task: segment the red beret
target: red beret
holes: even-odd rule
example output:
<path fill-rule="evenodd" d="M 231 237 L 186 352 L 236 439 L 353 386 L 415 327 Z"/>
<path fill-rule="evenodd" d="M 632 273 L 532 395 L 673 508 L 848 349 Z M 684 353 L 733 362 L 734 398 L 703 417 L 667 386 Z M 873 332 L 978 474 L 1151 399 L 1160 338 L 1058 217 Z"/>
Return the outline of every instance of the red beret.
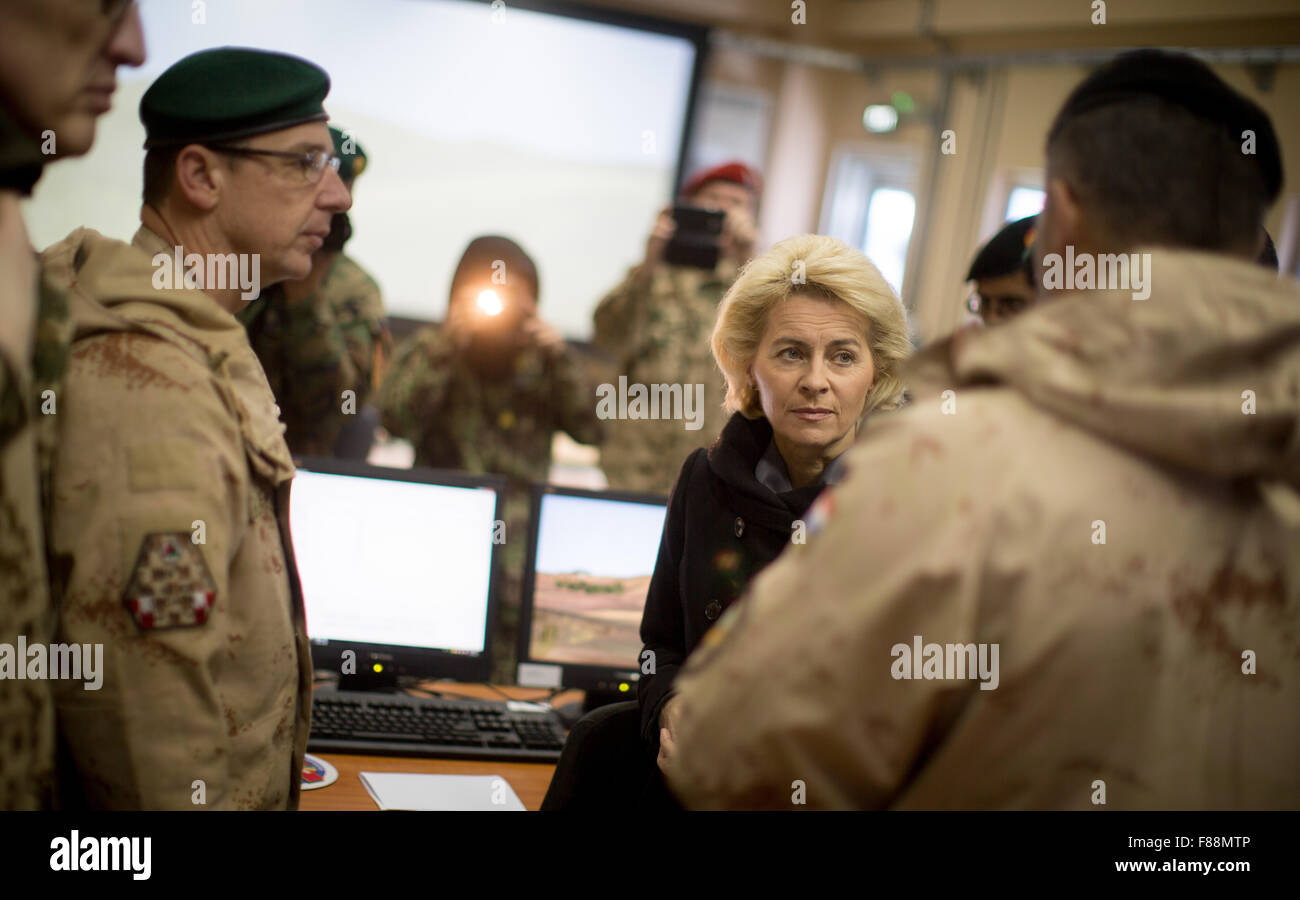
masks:
<path fill-rule="evenodd" d="M 755 170 L 737 161 L 733 161 L 695 173 L 683 186 L 682 194 L 688 196 L 698 191 L 710 182 L 723 181 L 734 183 L 745 187 L 757 194 L 761 192 L 762 186 L 761 175 Z"/>

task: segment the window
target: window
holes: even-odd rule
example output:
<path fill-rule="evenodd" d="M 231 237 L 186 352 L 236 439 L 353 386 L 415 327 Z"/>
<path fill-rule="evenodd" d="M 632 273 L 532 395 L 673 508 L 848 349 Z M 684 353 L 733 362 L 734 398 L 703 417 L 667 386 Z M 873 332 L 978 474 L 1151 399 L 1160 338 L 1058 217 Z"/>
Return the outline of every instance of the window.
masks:
<path fill-rule="evenodd" d="M 1017 167 L 1005 167 L 993 172 L 982 206 L 978 232 L 971 232 L 972 247 L 981 245 L 1000 230 L 1006 223 L 1039 214 L 1042 210 L 1046 196 L 1044 185 L 1044 171 L 1039 168 Z"/>
<path fill-rule="evenodd" d="M 909 243 L 915 215 L 915 199 L 911 193 L 902 189 L 881 187 L 873 191 L 867 209 L 866 226 L 861 245 L 866 255 L 880 270 L 883 276 L 897 292 L 901 293 Z"/>
<path fill-rule="evenodd" d="M 693 132 L 682 177 L 687 178 L 699 170 L 735 160 L 762 168 L 766 159 L 770 120 L 770 100 L 760 92 L 727 85 L 714 84 L 702 86 L 698 99 Z"/>
<path fill-rule="evenodd" d="M 1030 186 L 1020 185 L 1015 187 L 1010 191 L 1004 215 L 1004 222 L 1015 221 L 1029 216 L 1036 215 L 1042 211 L 1045 200 L 1045 190 Z"/>
<path fill-rule="evenodd" d="M 823 203 L 819 231 L 861 249 L 880 270 L 885 278 L 902 297 L 916 210 L 917 157 L 914 150 L 893 145 L 856 143 L 838 149 L 834 154 Z"/>

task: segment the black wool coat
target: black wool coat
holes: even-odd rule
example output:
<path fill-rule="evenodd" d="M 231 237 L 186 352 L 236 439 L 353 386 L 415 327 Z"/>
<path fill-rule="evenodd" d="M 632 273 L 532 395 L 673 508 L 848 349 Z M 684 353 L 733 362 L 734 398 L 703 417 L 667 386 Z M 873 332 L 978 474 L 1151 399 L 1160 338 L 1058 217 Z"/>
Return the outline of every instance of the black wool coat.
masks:
<path fill-rule="evenodd" d="M 755 479 L 754 470 L 772 440 L 772 428 L 765 418 L 750 420 L 736 412 L 712 447 L 695 450 L 685 461 L 669 498 L 662 539 L 648 592 L 640 632 L 644 651 L 653 651 L 654 674 L 641 674 L 637 690 L 643 740 L 658 745 L 660 710 L 672 692 L 672 685 L 682 665 L 710 626 L 737 599 L 757 572 L 774 560 L 791 540 L 795 520 L 802 518 L 823 485 L 812 485 L 778 494 Z"/>

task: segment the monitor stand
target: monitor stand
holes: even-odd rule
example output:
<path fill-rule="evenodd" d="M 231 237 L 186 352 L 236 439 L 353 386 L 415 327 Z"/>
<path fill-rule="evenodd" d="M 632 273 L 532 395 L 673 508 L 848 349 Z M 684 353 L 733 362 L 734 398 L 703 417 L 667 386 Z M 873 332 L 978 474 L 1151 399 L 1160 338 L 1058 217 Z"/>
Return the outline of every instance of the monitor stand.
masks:
<path fill-rule="evenodd" d="M 393 667 L 386 667 L 383 672 L 364 671 L 353 674 L 340 674 L 337 687 L 338 691 L 359 692 L 392 693 L 398 692 L 398 682 L 396 673 Z"/>

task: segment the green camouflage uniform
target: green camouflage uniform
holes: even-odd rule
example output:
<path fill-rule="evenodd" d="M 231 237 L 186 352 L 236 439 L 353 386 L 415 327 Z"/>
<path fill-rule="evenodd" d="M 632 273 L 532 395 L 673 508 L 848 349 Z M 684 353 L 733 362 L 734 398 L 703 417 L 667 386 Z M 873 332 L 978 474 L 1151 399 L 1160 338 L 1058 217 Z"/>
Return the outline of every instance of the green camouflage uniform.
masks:
<path fill-rule="evenodd" d="M 516 358 L 514 375 L 496 381 L 471 371 L 439 328 L 423 328 L 400 347 L 378 393 L 377 402 L 385 429 L 415 445 L 417 465 L 508 477 L 505 505 L 506 538 L 501 555 L 505 577 L 492 678 L 499 683 L 513 683 L 520 595 L 527 537 L 530 483 L 547 481 L 553 434 L 560 429 L 581 443 L 597 443 L 601 430 L 595 415 L 595 391 L 584 383 L 568 351 L 553 355 L 536 348 L 526 349 Z"/>
<path fill-rule="evenodd" d="M 381 293 L 375 280 L 350 258 L 338 255 L 314 295 L 291 304 L 285 300 L 282 288 L 272 286 L 237 315 L 249 331 L 249 340 L 263 366 L 286 425 L 286 440 L 294 455 L 330 456 L 348 415 L 358 413 L 367 400 L 390 345 Z M 355 398 L 345 404 L 344 391 L 355 391 Z"/>
<path fill-rule="evenodd" d="M 662 264 L 656 267 L 647 281 L 638 280 L 636 268 L 602 300 L 594 312 L 594 343 L 615 365 L 615 377 L 625 375 L 629 384 L 704 384 L 703 428 L 687 431 L 682 420 L 669 418 L 610 421 L 601 451 L 601 464 L 611 488 L 665 494 L 670 491 L 686 457 L 697 447 L 712 444 L 728 418 L 722 407 L 724 396 L 723 380 L 712 355 L 709 342 L 719 302 L 737 275 L 737 266 L 724 260 L 712 271 Z"/>
<path fill-rule="evenodd" d="M 347 349 L 357 373 L 356 390 L 356 404 L 358 411 L 369 399 L 371 391 L 381 380 L 384 365 L 392 350 L 391 336 L 388 330 L 384 305 L 378 284 L 365 270 L 348 256 L 339 254 L 321 286 L 320 293 L 324 295 L 333 310 Z"/>
<path fill-rule="evenodd" d="M 45 161 L 36 145 L 0 110 L 0 236 L 0 290 L 4 295 L 0 334 L 0 642 L 16 650 L 19 635 L 30 645 L 49 643 L 54 627 L 48 589 L 42 502 L 40 448 L 52 433 L 53 415 L 42 415 L 42 390 L 56 390 L 69 339 L 66 306 L 57 295 L 37 294 L 38 260 L 28 238 L 18 203 Z M 50 682 L 44 679 L 16 679 L 16 670 L 0 680 L 0 809 L 38 809 L 50 805 L 54 773 L 55 724 Z M 44 410 L 57 413 L 57 396 Z M 27 659 L 15 659 L 16 666 L 26 666 Z"/>

